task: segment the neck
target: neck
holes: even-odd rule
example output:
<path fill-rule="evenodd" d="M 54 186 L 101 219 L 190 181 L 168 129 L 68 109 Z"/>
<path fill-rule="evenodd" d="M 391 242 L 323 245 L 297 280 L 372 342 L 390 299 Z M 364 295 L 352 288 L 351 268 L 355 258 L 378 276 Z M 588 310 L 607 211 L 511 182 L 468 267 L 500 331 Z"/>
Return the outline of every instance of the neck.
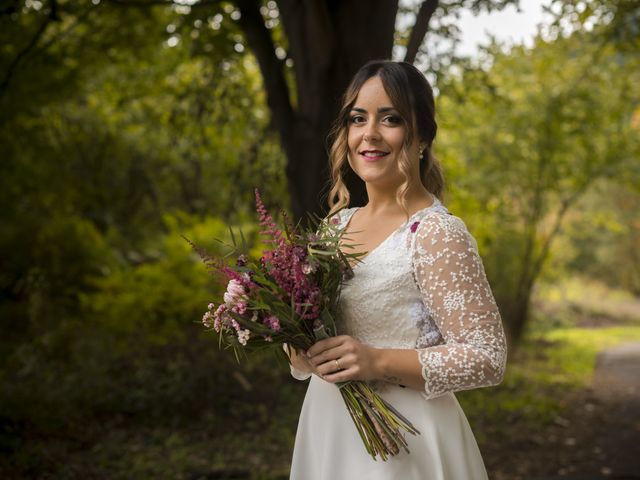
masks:
<path fill-rule="evenodd" d="M 402 211 L 402 207 L 398 202 L 396 196 L 396 188 L 383 187 L 370 184 L 366 184 L 367 195 L 369 200 L 366 207 L 370 214 L 375 215 L 381 213 L 389 213 Z M 411 184 L 405 197 L 406 206 L 410 214 L 419 209 L 429 205 L 433 201 L 433 197 L 419 181 Z"/>

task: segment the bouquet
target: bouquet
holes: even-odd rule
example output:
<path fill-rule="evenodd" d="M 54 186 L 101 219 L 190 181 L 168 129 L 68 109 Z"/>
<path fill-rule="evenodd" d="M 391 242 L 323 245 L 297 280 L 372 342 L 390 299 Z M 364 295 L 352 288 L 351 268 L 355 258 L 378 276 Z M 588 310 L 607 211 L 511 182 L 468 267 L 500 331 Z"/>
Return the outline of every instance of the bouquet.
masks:
<path fill-rule="evenodd" d="M 221 344 L 232 348 L 238 357 L 248 351 L 271 349 L 290 360 L 284 349 L 306 352 L 316 341 L 336 335 L 335 315 L 343 281 L 353 277 L 351 262 L 358 261 L 359 253 L 344 253 L 339 246 L 343 232 L 335 220 L 321 220 L 316 231 L 295 227 L 286 220 L 283 228 L 278 228 L 264 206 L 259 193 L 256 188 L 256 206 L 267 248 L 257 262 L 249 257 L 244 236 L 239 247 L 231 230 L 233 244 L 230 252 L 221 259 L 215 258 L 190 242 L 206 264 L 228 282 L 223 298 L 216 303 L 210 303 L 203 319 L 204 326 L 218 333 Z M 349 381 L 337 385 L 350 415 L 368 453 L 375 459 L 379 456 L 384 461 L 403 450 L 409 451 L 402 430 L 415 434 L 419 433 L 408 420 L 377 394 L 365 381 Z M 230 266 L 227 259 L 231 256 L 235 257 L 234 265 Z"/>

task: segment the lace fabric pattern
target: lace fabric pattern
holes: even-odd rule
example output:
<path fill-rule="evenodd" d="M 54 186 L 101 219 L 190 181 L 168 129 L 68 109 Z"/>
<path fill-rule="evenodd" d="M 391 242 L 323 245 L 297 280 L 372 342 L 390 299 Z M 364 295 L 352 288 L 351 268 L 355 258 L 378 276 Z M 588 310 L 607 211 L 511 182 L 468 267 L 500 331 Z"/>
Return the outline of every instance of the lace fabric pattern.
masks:
<path fill-rule="evenodd" d="M 424 215 L 410 240 L 410 248 L 416 281 L 426 307 L 443 338 L 443 344 L 417 349 L 425 383 L 425 398 L 433 398 L 449 392 L 494 385 L 502 380 L 506 366 L 507 346 L 500 314 L 486 276 L 476 243 L 462 220 L 448 213 Z"/>
<path fill-rule="evenodd" d="M 462 221 L 450 213 L 437 199 L 433 205 L 417 212 L 364 257 L 354 268 L 354 277 L 343 285 L 338 312 L 338 331 L 376 348 L 394 348 L 413 349 L 417 350 L 425 385 L 422 397 L 429 399 L 451 392 L 497 384 L 502 380 L 506 362 L 506 342 L 499 312 L 485 274 L 475 241 Z M 344 228 L 357 208 L 344 209 L 337 214 L 340 225 Z M 304 379 L 309 376 L 292 368 L 293 377 Z"/>
<path fill-rule="evenodd" d="M 339 333 L 350 335 L 362 342 L 377 348 L 404 348 L 427 347 L 441 342 L 441 336 L 430 316 L 414 278 L 412 260 L 408 250 L 410 246 L 407 241 L 411 232 L 411 221 L 417 217 L 414 215 L 373 250 L 367 253 L 361 262 L 354 267 L 354 277 L 344 284 L 339 304 L 338 317 Z M 341 219 L 341 225 L 345 226 L 356 208 L 345 211 Z"/>

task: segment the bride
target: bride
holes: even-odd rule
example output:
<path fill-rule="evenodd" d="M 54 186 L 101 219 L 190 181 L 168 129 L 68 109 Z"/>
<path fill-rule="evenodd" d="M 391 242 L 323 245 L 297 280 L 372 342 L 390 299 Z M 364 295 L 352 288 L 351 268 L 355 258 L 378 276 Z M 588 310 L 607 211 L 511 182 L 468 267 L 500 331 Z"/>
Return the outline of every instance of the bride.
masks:
<path fill-rule="evenodd" d="M 506 360 L 506 344 L 501 319 L 474 241 L 462 220 L 448 212 L 440 200 L 444 186 L 442 170 L 430 151 L 437 131 L 433 93 L 425 77 L 413 66 L 405 62 L 371 61 L 355 74 L 344 96 L 343 105 L 332 132 L 333 141 L 331 153 L 332 188 L 329 197 L 330 219 L 344 227 L 346 243 L 355 244 L 366 254 L 354 267 L 354 277 L 343 285 L 338 312 L 339 336 L 317 342 L 305 353 L 291 356 L 293 376 L 301 380 L 311 378 L 300 416 L 291 467 L 291 480 L 386 480 L 391 479 L 468 480 L 488 478 L 479 449 L 466 418 L 454 395 L 455 391 L 494 385 L 502 381 Z M 367 381 L 420 431 L 418 436 L 407 435 L 410 453 L 402 452 L 386 461 L 374 461 L 367 453 L 347 411 L 335 383 L 351 380 Z M 348 208 L 349 194 L 343 180 L 350 169 L 365 182 L 368 201 L 364 207 Z"/>

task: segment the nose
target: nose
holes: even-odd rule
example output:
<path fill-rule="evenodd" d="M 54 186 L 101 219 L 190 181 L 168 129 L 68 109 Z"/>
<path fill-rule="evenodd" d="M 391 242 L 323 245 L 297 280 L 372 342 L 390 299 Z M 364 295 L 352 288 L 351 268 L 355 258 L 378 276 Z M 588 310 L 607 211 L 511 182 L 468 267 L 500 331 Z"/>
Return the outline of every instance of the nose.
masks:
<path fill-rule="evenodd" d="M 369 141 L 379 139 L 379 133 L 377 127 L 376 122 L 370 122 L 367 126 L 365 132 L 364 130 L 363 138 L 365 141 Z"/>

